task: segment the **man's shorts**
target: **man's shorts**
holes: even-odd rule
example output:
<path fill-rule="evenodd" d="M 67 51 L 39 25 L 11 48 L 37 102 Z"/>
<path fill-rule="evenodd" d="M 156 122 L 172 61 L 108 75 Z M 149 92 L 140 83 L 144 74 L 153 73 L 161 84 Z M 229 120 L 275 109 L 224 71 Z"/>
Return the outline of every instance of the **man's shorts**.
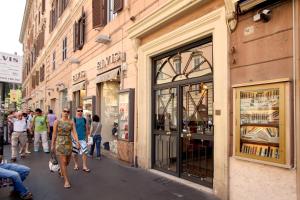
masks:
<path fill-rule="evenodd" d="M 80 146 L 80 147 L 78 150 L 75 140 L 72 139 L 72 153 L 76 155 L 80 154 L 81 156 L 84 152 L 84 154 L 88 154 L 88 150 L 86 140 L 79 140 Z"/>

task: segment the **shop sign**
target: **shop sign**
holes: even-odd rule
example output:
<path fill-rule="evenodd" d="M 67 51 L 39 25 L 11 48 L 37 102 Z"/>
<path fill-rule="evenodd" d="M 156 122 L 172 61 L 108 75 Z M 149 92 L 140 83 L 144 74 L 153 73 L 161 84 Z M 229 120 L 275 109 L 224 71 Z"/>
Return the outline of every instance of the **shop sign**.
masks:
<path fill-rule="evenodd" d="M 125 62 L 126 60 L 126 53 L 124 52 L 119 51 L 117 52 L 116 52 L 97 62 L 97 70 L 102 70 L 106 68 L 111 68 L 116 67 L 116 64 L 119 64 L 121 62 Z"/>
<path fill-rule="evenodd" d="M 22 57 L 18 56 L 19 55 L 14 55 L 0 52 L 0 82 L 17 83 L 22 83 Z"/>
<path fill-rule="evenodd" d="M 82 72 L 79 72 L 73 75 L 72 81 L 73 79 L 73 84 L 75 84 L 84 80 L 85 80 L 86 76 L 86 72 L 84 71 L 80 71 Z"/>

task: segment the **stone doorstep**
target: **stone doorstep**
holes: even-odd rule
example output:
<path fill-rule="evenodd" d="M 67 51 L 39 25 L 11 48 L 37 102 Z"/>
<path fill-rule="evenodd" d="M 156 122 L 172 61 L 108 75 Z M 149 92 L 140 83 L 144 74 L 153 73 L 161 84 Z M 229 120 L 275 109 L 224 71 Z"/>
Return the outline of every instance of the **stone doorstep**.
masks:
<path fill-rule="evenodd" d="M 190 181 L 177 177 L 173 176 L 163 172 L 153 169 L 148 169 L 149 172 L 159 176 L 170 180 L 175 182 L 186 186 L 192 188 L 201 192 L 204 192 L 209 194 L 213 196 L 214 196 L 214 194 L 213 189 L 209 188 L 206 187 Z"/>

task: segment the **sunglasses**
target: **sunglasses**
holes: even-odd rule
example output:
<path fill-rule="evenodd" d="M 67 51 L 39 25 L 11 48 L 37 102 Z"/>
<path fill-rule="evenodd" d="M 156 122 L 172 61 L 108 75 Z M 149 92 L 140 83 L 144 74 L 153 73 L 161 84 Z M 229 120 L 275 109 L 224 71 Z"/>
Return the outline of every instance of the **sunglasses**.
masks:
<path fill-rule="evenodd" d="M 77 112 L 83 112 L 83 110 L 77 110 Z"/>
<path fill-rule="evenodd" d="M 69 113 L 69 111 L 67 110 L 63 110 L 64 113 Z"/>

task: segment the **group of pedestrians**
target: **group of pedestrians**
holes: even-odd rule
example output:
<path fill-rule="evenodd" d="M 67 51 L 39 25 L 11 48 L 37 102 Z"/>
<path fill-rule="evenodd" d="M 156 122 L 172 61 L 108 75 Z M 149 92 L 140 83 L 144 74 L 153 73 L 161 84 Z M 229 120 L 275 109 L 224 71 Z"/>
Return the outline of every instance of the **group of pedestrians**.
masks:
<path fill-rule="evenodd" d="M 37 108 L 34 115 L 32 111 L 28 109 L 27 113 L 19 112 L 14 113 L 8 116 L 8 120 L 11 127 L 12 133 L 10 134 L 11 146 L 11 152 L 12 150 L 11 159 L 12 162 L 16 162 L 18 151 L 20 154 L 20 158 L 25 158 L 25 155 L 31 153 L 29 150 L 29 144 L 34 137 L 34 151 L 37 152 L 39 151 L 39 144 L 41 139 L 44 153 L 49 153 L 48 134 L 50 131 L 50 126 L 49 122 L 48 117 L 44 115 L 41 109 Z M 19 151 L 17 150 L 19 146 Z"/>
<path fill-rule="evenodd" d="M 102 125 L 100 122 L 99 116 L 95 115 L 92 118 L 92 122 L 89 117 L 83 118 L 83 107 L 78 107 L 76 111 L 76 116 L 71 119 L 69 109 L 65 108 L 61 114 L 61 118 L 58 120 L 52 110 L 49 110 L 48 115 L 44 115 L 41 109 L 37 108 L 34 113 L 29 109 L 27 113 L 17 112 L 8 116 L 8 120 L 12 124 L 11 143 L 11 150 L 12 152 L 11 161 L 16 162 L 18 153 L 20 154 L 20 158 L 25 158 L 25 155 L 31 153 L 28 148 L 28 144 L 33 136 L 34 140 L 34 151 L 39 152 L 39 142 L 42 141 L 42 145 L 44 153 L 49 153 L 50 151 L 59 157 L 60 170 L 60 174 L 64 179 L 64 188 L 70 188 L 71 186 L 68 175 L 67 168 L 72 157 L 74 161 L 74 170 L 79 170 L 80 168 L 77 156 L 82 155 L 82 171 L 88 174 L 91 170 L 88 168 L 87 161 L 87 156 L 93 157 L 94 150 L 96 146 L 97 159 L 101 159 L 100 147 L 101 141 L 101 133 Z M 28 176 L 30 169 L 25 166 L 13 163 L 3 163 L 0 155 L 0 178 L 9 178 L 13 181 L 14 187 L 14 192 L 18 193 L 22 199 L 31 199 L 32 195 L 23 184 L 23 180 Z M 87 142 L 88 137 L 93 137 L 93 143 L 89 150 Z M 48 135 L 51 142 L 51 148 L 49 148 L 48 139 Z"/>

